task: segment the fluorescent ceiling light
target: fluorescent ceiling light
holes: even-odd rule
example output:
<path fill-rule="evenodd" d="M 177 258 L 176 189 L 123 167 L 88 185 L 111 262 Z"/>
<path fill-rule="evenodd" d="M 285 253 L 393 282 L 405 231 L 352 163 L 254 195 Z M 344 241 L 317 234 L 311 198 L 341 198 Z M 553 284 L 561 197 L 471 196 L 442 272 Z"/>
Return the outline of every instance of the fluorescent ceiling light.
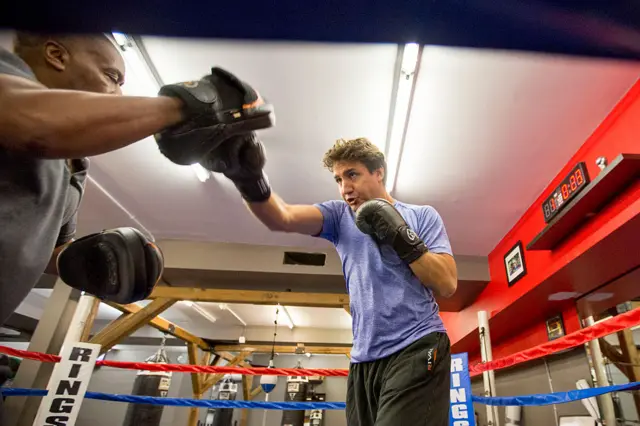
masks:
<path fill-rule="evenodd" d="M 206 319 L 213 323 L 215 323 L 217 319 L 211 314 L 196 303 L 192 301 L 185 301 L 185 304 L 193 309 Z"/>
<path fill-rule="evenodd" d="M 411 99 L 413 90 L 415 83 L 415 77 L 418 64 L 420 50 L 420 46 L 415 43 L 405 44 L 403 51 L 403 55 L 394 107 L 394 114 L 392 119 L 390 136 L 388 141 L 387 158 L 387 176 L 386 185 L 387 191 L 391 192 L 394 190 L 401 156 L 402 146 L 404 141 L 410 110 Z"/>
<path fill-rule="evenodd" d="M 205 182 L 211 177 L 211 172 L 203 167 L 198 163 L 196 163 L 191 165 L 191 167 L 197 177 L 200 181 L 204 183 Z"/>
<path fill-rule="evenodd" d="M 159 90 L 160 82 L 155 77 L 132 37 L 126 35 L 121 33 L 112 33 L 113 36 L 120 49 L 121 54 L 125 62 L 125 83 L 123 86 L 123 93 L 130 95 L 156 97 Z"/>
<path fill-rule="evenodd" d="M 219 307 L 221 310 L 225 310 L 232 314 L 238 321 L 242 323 L 242 325 L 246 327 L 247 325 L 247 323 L 234 311 L 225 303 L 221 303 L 220 302 Z"/>
<path fill-rule="evenodd" d="M 123 86 L 123 93 L 128 95 L 156 97 L 161 84 L 155 76 L 140 49 L 133 38 L 122 33 L 112 32 L 113 37 L 120 50 L 125 62 L 126 72 L 125 83 Z M 194 173 L 199 180 L 204 183 L 210 178 L 211 172 L 196 163 L 190 166 Z"/>
<path fill-rule="evenodd" d="M 286 308 L 279 304 L 277 306 L 284 315 L 283 314 L 285 324 L 292 330 L 295 326 Z"/>

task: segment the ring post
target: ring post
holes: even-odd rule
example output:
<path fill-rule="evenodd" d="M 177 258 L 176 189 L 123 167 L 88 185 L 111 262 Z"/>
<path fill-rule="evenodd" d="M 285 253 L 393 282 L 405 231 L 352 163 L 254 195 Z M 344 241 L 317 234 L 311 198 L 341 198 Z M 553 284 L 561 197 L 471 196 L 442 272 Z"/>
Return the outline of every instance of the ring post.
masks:
<path fill-rule="evenodd" d="M 63 341 L 61 351 L 69 344 L 73 344 L 81 341 L 81 335 L 90 316 L 93 305 L 94 297 L 83 292 L 80 298 L 67 332 Z"/>
<path fill-rule="evenodd" d="M 492 351 L 490 333 L 489 329 L 488 316 L 486 311 L 479 311 L 478 314 L 479 332 L 481 356 L 482 362 L 484 363 L 492 361 Z M 495 375 L 493 370 L 489 371 L 484 371 L 483 373 L 484 394 L 488 397 L 492 397 L 496 396 L 495 383 Z M 486 405 L 487 415 L 487 421 L 490 426 L 499 426 L 498 414 L 498 410 L 496 406 Z"/>
<path fill-rule="evenodd" d="M 47 387 L 48 393 L 42 400 L 34 422 L 32 426 L 45 426 L 55 424 L 63 424 L 67 426 L 74 426 L 92 374 L 101 346 L 96 344 L 67 342 L 60 353 L 61 359 L 54 368 L 52 376 Z"/>
<path fill-rule="evenodd" d="M 589 346 L 593 368 L 594 368 L 598 387 L 606 386 L 609 385 L 607 377 L 602 353 L 598 339 L 594 339 L 589 342 Z M 617 423 L 612 398 L 609 392 L 598 397 L 599 403 L 606 426 L 615 426 Z M 593 326 L 595 322 L 592 316 L 590 316 L 584 319 L 587 326 Z"/>
<path fill-rule="evenodd" d="M 61 362 L 56 364 L 47 387 L 49 394 L 42 399 L 33 426 L 39 426 L 55 423 L 54 418 L 68 426 L 74 425 L 100 350 L 101 346 L 96 344 L 78 343 L 92 309 L 94 297 L 83 293 L 80 297 L 67 332 L 64 338 L 61 349 Z"/>

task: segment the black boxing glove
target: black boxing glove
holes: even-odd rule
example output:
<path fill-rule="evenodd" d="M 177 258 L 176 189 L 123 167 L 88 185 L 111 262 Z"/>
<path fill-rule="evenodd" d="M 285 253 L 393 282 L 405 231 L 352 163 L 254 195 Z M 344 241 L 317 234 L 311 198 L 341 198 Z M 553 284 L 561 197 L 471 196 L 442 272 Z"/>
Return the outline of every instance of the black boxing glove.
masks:
<path fill-rule="evenodd" d="M 249 202 L 265 202 L 271 195 L 271 189 L 266 175 L 263 170 L 266 161 L 266 157 L 263 145 L 254 132 L 232 137 L 224 142 L 218 147 L 205 156 L 200 163 L 204 168 L 214 172 L 222 173 L 233 182 L 243 198 Z"/>
<path fill-rule="evenodd" d="M 357 227 L 364 233 L 370 235 L 380 244 L 386 244 L 391 246 L 396 252 L 400 258 L 408 264 L 412 263 L 428 251 L 427 247 L 417 234 L 410 228 L 400 214 L 393 205 L 384 199 L 374 199 L 365 202 L 358 208 L 355 214 L 355 222 Z"/>
<path fill-rule="evenodd" d="M 210 74 L 197 81 L 182 82 L 161 87 L 158 95 L 178 98 L 183 102 L 185 120 L 156 134 L 155 138 L 161 152 L 174 163 L 185 165 L 198 163 L 205 155 L 231 136 L 271 127 L 275 124 L 275 117 L 272 106 L 266 103 L 255 89 L 223 69 L 214 67 Z"/>

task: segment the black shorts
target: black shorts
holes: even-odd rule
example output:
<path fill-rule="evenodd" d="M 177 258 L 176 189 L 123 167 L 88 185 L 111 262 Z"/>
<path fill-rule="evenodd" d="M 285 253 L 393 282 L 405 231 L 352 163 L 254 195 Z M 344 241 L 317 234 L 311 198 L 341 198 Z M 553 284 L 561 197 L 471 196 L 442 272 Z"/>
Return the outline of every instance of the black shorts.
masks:
<path fill-rule="evenodd" d="M 450 367 L 451 361 L 450 342 L 446 333 L 431 333 L 391 356 L 371 362 L 351 364 L 348 379 L 346 405 L 347 426 L 449 426 L 450 388 Z"/>

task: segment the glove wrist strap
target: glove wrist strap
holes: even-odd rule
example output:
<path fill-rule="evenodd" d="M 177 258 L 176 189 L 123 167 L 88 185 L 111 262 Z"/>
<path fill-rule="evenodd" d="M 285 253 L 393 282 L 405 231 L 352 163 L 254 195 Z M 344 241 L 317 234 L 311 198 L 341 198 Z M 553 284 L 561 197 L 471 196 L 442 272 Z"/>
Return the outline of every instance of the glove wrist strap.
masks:
<path fill-rule="evenodd" d="M 256 179 L 248 180 L 234 180 L 235 185 L 244 200 L 248 202 L 263 202 L 268 200 L 271 195 L 271 189 L 266 174 L 262 173 L 261 175 L 256 177 Z"/>
<path fill-rule="evenodd" d="M 427 247 L 414 231 L 407 226 L 401 226 L 393 242 L 393 247 L 400 258 L 408 264 L 411 264 L 428 251 Z"/>

